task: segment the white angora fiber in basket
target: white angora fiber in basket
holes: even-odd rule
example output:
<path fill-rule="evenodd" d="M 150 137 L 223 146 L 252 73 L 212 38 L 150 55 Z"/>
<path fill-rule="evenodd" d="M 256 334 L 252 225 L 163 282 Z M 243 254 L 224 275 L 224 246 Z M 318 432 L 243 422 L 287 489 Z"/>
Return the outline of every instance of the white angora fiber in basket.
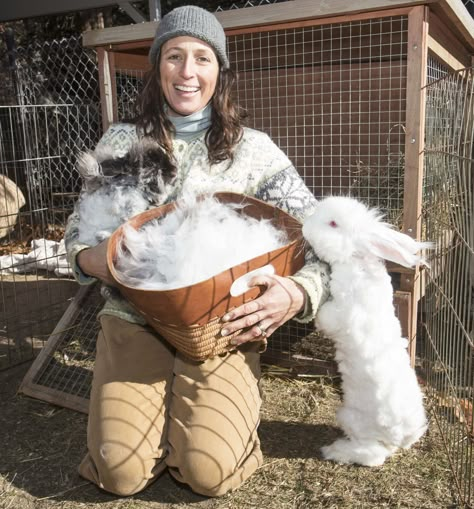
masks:
<path fill-rule="evenodd" d="M 177 208 L 164 217 L 150 221 L 138 230 L 125 224 L 123 240 L 118 246 L 115 267 L 119 281 L 128 286 L 145 289 L 166 290 L 189 286 L 202 281 L 243 262 L 281 247 L 288 243 L 287 233 L 276 228 L 267 220 L 259 220 L 238 212 L 239 205 L 223 204 L 210 195 L 199 202 L 189 196 L 178 202 Z"/>

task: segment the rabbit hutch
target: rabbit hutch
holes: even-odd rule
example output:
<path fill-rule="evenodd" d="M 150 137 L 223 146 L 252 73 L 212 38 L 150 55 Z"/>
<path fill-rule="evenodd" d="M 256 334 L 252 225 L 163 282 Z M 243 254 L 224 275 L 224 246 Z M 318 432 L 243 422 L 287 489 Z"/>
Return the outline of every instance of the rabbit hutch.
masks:
<path fill-rule="evenodd" d="M 463 5 L 458 0 L 425 2 L 414 1 L 322 2 L 311 0 L 297 0 L 277 4 L 216 13 L 227 34 L 230 63 L 239 76 L 235 92 L 238 101 L 249 113 L 250 125 L 267 133 L 288 155 L 316 197 L 332 194 L 349 194 L 383 210 L 389 222 L 417 239 L 423 238 L 423 155 L 425 136 L 425 85 L 452 71 L 470 66 L 474 47 L 474 22 Z M 83 36 L 83 45 L 96 49 L 99 63 L 103 128 L 133 114 L 134 101 L 143 75 L 149 68 L 147 54 L 158 23 L 149 23 L 87 32 Z M 409 339 L 412 359 L 416 352 L 417 306 L 423 291 L 418 271 L 389 266 L 394 278 L 396 304 L 404 333 Z M 289 351 L 289 346 L 281 344 L 274 348 Z"/>
<path fill-rule="evenodd" d="M 393 226 L 418 239 L 433 241 L 435 247 L 429 255 L 431 269 L 408 269 L 388 263 L 395 292 L 394 302 L 414 364 L 416 354 L 427 380 L 455 418 L 462 411 L 460 400 L 470 403 L 470 417 L 458 418 L 461 428 L 472 437 L 473 289 L 474 280 L 473 241 L 472 116 L 474 79 L 469 69 L 474 51 L 474 21 L 460 0 L 371 0 L 362 2 L 297 0 L 215 13 L 226 30 L 230 64 L 237 73 L 236 99 L 249 113 L 248 125 L 267 133 L 289 157 L 317 199 L 327 195 L 351 195 L 382 211 Z M 149 64 L 147 55 L 158 21 L 84 32 L 83 46 L 95 49 L 98 58 L 103 131 L 112 123 L 132 116 L 136 95 Z M 319 351 L 318 338 L 312 339 L 313 327 L 290 322 L 273 335 L 263 361 L 306 377 L 313 370 L 335 372 L 328 351 Z M 86 332 L 93 329 L 91 319 L 99 305 L 94 292 L 83 288 L 73 304 L 23 383 L 23 391 L 33 394 L 39 386 L 52 402 L 56 390 L 46 386 L 48 358 L 61 349 L 62 330 L 75 320 L 85 324 Z M 76 393 L 72 381 L 69 392 L 62 387 L 60 402 L 87 412 L 87 393 Z M 458 478 L 462 476 L 472 456 L 472 446 L 459 460 Z M 458 236 L 452 220 L 453 212 L 463 225 Z"/>

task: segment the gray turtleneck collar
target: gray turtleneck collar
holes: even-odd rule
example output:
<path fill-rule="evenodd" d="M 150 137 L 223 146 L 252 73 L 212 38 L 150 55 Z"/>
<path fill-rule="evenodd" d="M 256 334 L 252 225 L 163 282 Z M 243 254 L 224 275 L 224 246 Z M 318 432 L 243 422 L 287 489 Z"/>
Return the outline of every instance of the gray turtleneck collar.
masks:
<path fill-rule="evenodd" d="M 203 109 L 191 114 L 187 116 L 174 116 L 168 115 L 169 120 L 171 121 L 176 131 L 176 138 L 181 140 L 188 141 L 200 135 L 210 127 L 211 123 L 211 117 L 212 107 L 209 102 Z"/>

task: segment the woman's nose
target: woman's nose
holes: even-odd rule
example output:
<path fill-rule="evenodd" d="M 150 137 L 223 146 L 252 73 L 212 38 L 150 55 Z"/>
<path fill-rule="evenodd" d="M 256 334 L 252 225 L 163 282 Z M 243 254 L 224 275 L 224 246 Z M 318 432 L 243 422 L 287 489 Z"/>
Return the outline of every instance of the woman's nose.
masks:
<path fill-rule="evenodd" d="M 195 66 L 194 59 L 190 57 L 186 57 L 183 61 L 180 71 L 182 76 L 186 78 L 189 78 L 195 75 Z"/>

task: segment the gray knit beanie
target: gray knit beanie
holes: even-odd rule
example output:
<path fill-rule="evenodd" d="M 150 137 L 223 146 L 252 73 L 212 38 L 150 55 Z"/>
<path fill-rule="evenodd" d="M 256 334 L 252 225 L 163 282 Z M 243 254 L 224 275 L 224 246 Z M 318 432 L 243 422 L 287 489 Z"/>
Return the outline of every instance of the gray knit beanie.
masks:
<path fill-rule="evenodd" d="M 219 61 L 223 68 L 229 68 L 229 62 L 226 53 L 226 39 L 223 27 L 214 15 L 206 10 L 196 6 L 183 6 L 174 9 L 164 16 L 160 22 L 153 42 L 149 52 L 149 59 L 153 66 L 157 58 L 161 47 L 166 41 L 172 38 L 182 36 L 188 36 L 197 38 L 207 43 L 214 49 Z"/>

